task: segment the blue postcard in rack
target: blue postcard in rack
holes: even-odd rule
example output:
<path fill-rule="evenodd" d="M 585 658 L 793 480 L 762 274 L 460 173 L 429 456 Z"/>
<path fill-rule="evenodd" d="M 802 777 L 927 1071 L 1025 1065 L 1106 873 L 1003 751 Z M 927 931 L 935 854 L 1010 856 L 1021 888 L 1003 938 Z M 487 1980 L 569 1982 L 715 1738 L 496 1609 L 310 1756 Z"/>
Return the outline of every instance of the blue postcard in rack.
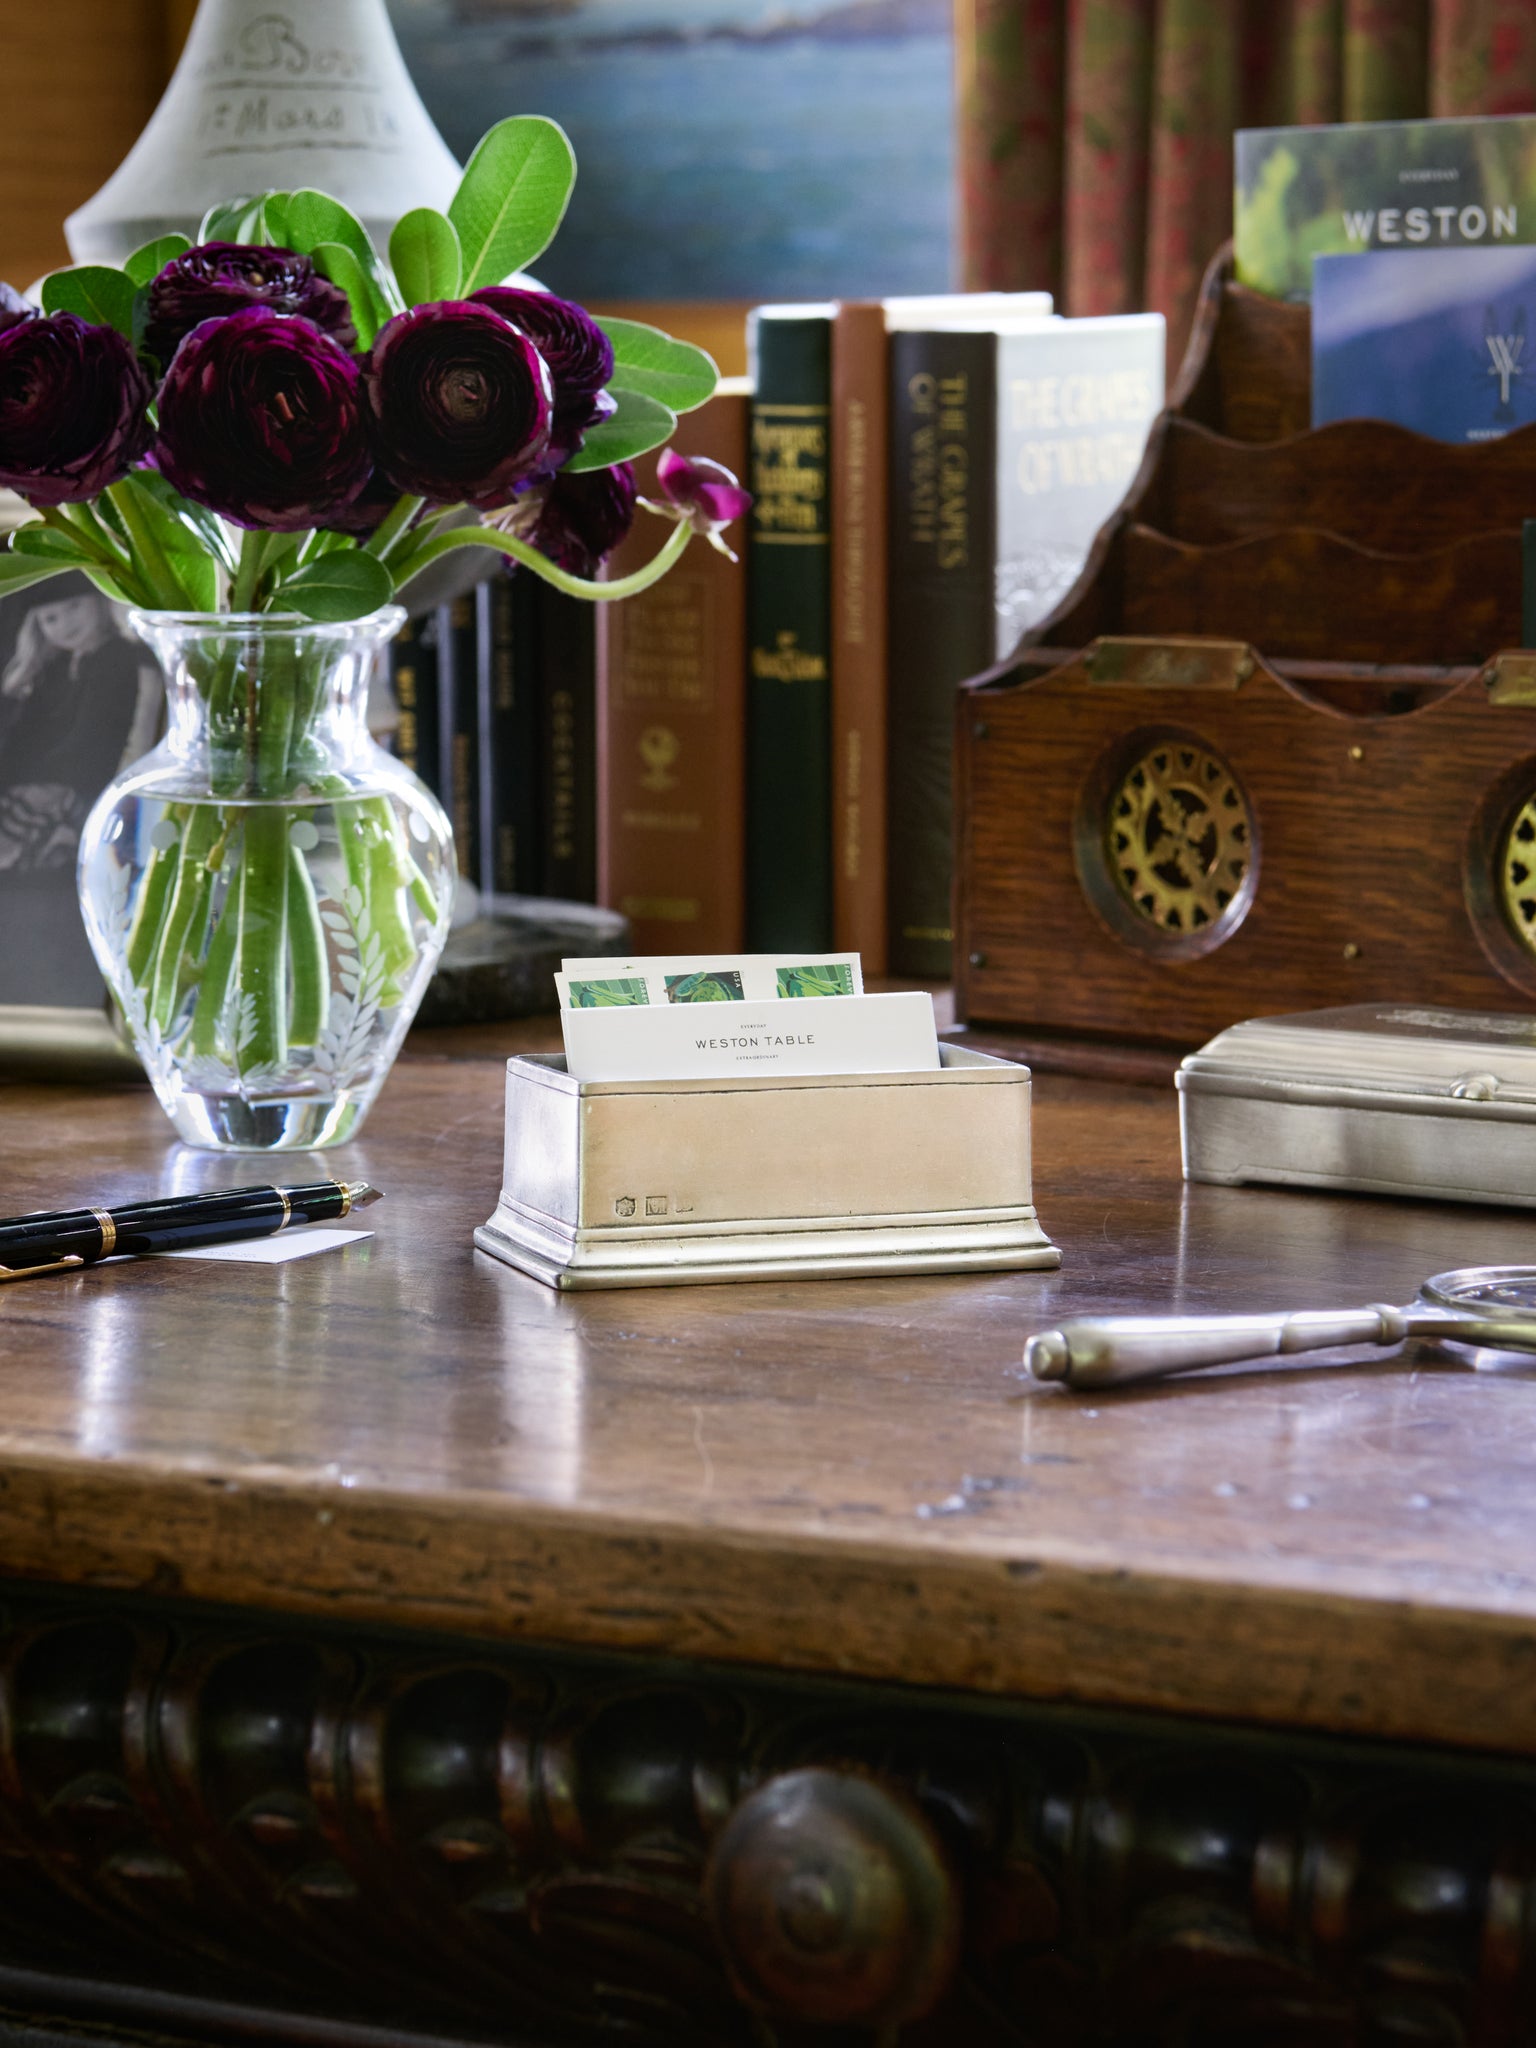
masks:
<path fill-rule="evenodd" d="M 1536 246 L 1371 251 L 1317 256 L 1312 267 L 1313 425 L 1356 416 L 1390 420 L 1437 439 L 1462 443 L 1494 439 L 1536 419 Z"/>

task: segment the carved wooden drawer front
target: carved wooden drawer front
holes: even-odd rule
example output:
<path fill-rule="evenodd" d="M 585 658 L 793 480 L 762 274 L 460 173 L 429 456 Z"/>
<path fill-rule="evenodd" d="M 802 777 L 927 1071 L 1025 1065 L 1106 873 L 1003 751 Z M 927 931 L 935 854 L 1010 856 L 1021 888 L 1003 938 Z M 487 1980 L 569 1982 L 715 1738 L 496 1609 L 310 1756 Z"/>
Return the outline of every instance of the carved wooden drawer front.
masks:
<path fill-rule="evenodd" d="M 1144 1724 L 911 1693 L 351 1635 L 259 1620 L 16 1593 L 5 1602 L 0 1681 L 0 2007 L 137 2015 L 200 2040 L 234 2038 L 231 2005 L 284 2008 L 282 2023 L 246 2016 L 239 2036 L 329 2043 L 621 2041 L 666 2047 L 900 2041 L 924 2048 L 1176 2043 L 1182 2048 L 1528 2042 L 1535 2039 L 1536 1772 L 1523 1764 L 1300 1741 L 1152 1720 Z"/>

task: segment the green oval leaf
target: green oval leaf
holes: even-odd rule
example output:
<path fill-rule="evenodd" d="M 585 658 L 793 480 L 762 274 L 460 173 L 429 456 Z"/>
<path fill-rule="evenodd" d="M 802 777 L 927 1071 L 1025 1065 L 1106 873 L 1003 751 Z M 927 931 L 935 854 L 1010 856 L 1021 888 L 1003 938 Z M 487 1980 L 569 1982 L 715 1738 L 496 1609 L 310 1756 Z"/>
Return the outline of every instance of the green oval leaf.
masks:
<path fill-rule="evenodd" d="M 405 215 L 393 230 L 389 246 L 389 262 L 407 307 L 456 298 L 462 281 L 463 260 L 457 232 L 449 218 L 431 208 L 419 208 Z"/>
<path fill-rule="evenodd" d="M 374 303 L 375 325 L 382 325 L 394 311 L 404 310 L 365 228 L 346 206 L 328 195 L 312 189 L 302 189 L 287 196 L 286 213 L 287 245 L 297 252 L 316 256 L 323 245 L 340 245 L 350 252 L 368 284 Z"/>
<path fill-rule="evenodd" d="M 358 336 L 358 345 L 362 350 L 370 348 L 383 321 L 377 299 L 364 272 L 352 250 L 338 243 L 320 243 L 309 253 L 317 269 L 347 294 Z"/>
<path fill-rule="evenodd" d="M 288 209 L 290 194 L 274 191 L 264 196 L 262 205 L 260 231 L 263 242 L 268 246 L 286 248 L 291 246 L 288 239 Z"/>
<path fill-rule="evenodd" d="M 272 194 L 243 195 L 215 204 L 204 214 L 197 237 L 198 242 L 219 241 L 250 244 L 260 232 L 264 203 Z"/>
<path fill-rule="evenodd" d="M 291 610 L 318 622 L 340 622 L 368 615 L 390 601 L 394 583 L 387 568 L 374 557 L 354 548 L 351 552 L 330 554 L 307 565 L 280 586 L 273 601 L 274 610 Z"/>
<path fill-rule="evenodd" d="M 39 557 L 6 552 L 0 555 L 0 596 L 23 589 L 62 573 L 76 565 L 62 560 L 46 560 Z"/>
<path fill-rule="evenodd" d="M 70 312 L 92 324 L 113 327 L 132 342 L 135 284 L 123 271 L 103 266 L 89 265 L 59 270 L 46 277 L 41 288 L 44 311 L 50 314 Z"/>
<path fill-rule="evenodd" d="M 218 600 L 217 571 L 208 540 L 191 517 L 192 509 L 156 471 L 133 471 L 115 487 L 106 502 L 119 517 L 131 554 L 139 558 L 139 530 L 145 530 L 163 555 L 180 589 L 180 599 L 188 609 L 216 609 Z"/>
<path fill-rule="evenodd" d="M 133 597 L 106 571 L 96 567 L 86 567 L 83 572 L 91 583 L 112 602 L 122 604 L 144 603 L 143 599 Z"/>
<path fill-rule="evenodd" d="M 574 473 L 603 468 L 631 459 L 667 442 L 678 425 L 676 415 L 664 404 L 639 392 L 615 389 L 612 394 L 619 408 L 611 417 L 586 432 L 583 447 L 562 468 Z"/>
<path fill-rule="evenodd" d="M 675 413 L 687 412 L 711 397 L 718 381 L 718 366 L 705 351 L 643 323 L 606 317 L 597 322 L 614 346 L 615 364 L 611 388 L 639 393 L 657 400 Z"/>
<path fill-rule="evenodd" d="M 10 538 L 11 554 L 49 560 L 78 567 L 94 558 L 86 548 L 55 528 L 39 524 L 26 525 L 14 530 Z"/>
<path fill-rule="evenodd" d="M 549 244 L 563 219 L 575 180 L 576 160 L 567 136 L 559 124 L 540 116 L 517 116 L 498 122 L 476 146 L 448 212 L 462 248 L 464 272 L 461 288 L 465 294 L 498 283 L 536 258 Z"/>
<path fill-rule="evenodd" d="M 139 287 L 147 285 L 171 262 L 191 248 L 192 244 L 185 234 L 172 233 L 148 242 L 137 249 L 127 258 L 123 269 L 134 286 Z"/>
<path fill-rule="evenodd" d="M 238 564 L 238 551 L 231 541 L 230 532 L 215 513 L 181 496 L 165 476 L 156 470 L 144 468 L 133 471 L 125 483 L 140 495 L 149 497 L 185 529 L 179 544 L 184 551 L 202 551 L 221 561 L 233 576 Z M 110 516 L 115 509 L 109 497 L 101 509 Z"/>

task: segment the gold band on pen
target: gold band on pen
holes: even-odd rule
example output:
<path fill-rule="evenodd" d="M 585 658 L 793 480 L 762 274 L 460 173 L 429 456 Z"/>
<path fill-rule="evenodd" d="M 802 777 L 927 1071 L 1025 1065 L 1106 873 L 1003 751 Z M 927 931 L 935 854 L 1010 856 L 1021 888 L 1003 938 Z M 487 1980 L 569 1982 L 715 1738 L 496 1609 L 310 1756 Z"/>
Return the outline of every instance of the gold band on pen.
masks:
<path fill-rule="evenodd" d="M 338 1217 L 344 1217 L 349 1214 L 352 1204 L 352 1197 L 350 1187 L 331 1176 L 332 1183 L 340 1189 L 342 1196 L 342 1204 L 338 1212 Z"/>
<path fill-rule="evenodd" d="M 117 1227 L 114 1219 L 110 1212 L 93 1208 L 89 1212 L 97 1222 L 101 1235 L 101 1244 L 97 1257 L 104 1258 L 110 1256 L 115 1249 L 117 1237 Z"/>
<path fill-rule="evenodd" d="M 291 1221 L 291 1203 L 289 1195 L 283 1190 L 279 1188 L 273 1188 L 282 1203 L 283 1213 L 282 1219 L 276 1228 L 280 1230 L 288 1226 Z"/>

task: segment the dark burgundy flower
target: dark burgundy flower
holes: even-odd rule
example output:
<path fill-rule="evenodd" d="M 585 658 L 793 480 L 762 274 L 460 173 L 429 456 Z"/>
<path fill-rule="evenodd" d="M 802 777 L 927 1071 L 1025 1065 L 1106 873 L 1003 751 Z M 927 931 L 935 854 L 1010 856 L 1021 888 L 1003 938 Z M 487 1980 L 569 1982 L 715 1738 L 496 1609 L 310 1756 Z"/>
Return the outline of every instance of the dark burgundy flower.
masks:
<path fill-rule="evenodd" d="M 562 471 L 492 522 L 524 538 L 558 566 L 575 575 L 590 578 L 629 531 L 636 506 L 636 481 L 632 465 L 624 463 L 607 468 L 580 472 Z"/>
<path fill-rule="evenodd" d="M 342 347 L 307 320 L 255 307 L 204 322 L 182 340 L 161 388 L 155 461 L 174 486 L 186 496 L 244 527 L 285 532 L 330 525 L 354 503 L 368 484 L 373 468 L 362 404 L 358 366 Z"/>
<path fill-rule="evenodd" d="M 489 305 L 532 339 L 549 369 L 554 386 L 554 416 L 548 461 L 551 470 L 566 461 L 581 445 L 584 431 L 615 409 L 603 390 L 614 373 L 614 353 L 608 337 L 582 307 L 552 294 L 498 285 L 474 292 L 471 302 Z"/>
<path fill-rule="evenodd" d="M 168 264 L 150 284 L 144 337 L 146 349 L 163 364 L 168 364 L 180 340 L 205 320 L 258 306 L 308 319 L 345 349 L 355 348 L 357 337 L 346 293 L 317 272 L 310 258 L 285 249 L 212 242 L 196 246 Z"/>
<path fill-rule="evenodd" d="M 426 304 L 395 317 L 380 331 L 365 371 L 364 390 L 372 417 L 379 465 L 400 490 L 444 505 L 464 500 L 483 508 L 502 505 L 518 485 L 538 470 L 548 449 L 553 410 L 550 374 L 533 342 L 492 308 L 464 300 Z"/>
<path fill-rule="evenodd" d="M 38 317 L 38 309 L 6 283 L 0 280 L 0 333 L 20 322 Z"/>
<path fill-rule="evenodd" d="M 647 509 L 684 522 L 733 562 L 738 558 L 722 538 L 725 528 L 747 514 L 753 498 L 727 467 L 709 458 L 688 458 L 669 447 L 658 458 L 656 476 L 661 503 L 646 499 L 639 500 Z"/>
<path fill-rule="evenodd" d="M 149 442 L 147 408 L 153 393 L 152 381 L 125 338 L 113 328 L 91 324 L 70 313 L 8 318 L 0 312 L 0 486 L 11 487 L 39 507 L 89 500 L 125 475 Z"/>

